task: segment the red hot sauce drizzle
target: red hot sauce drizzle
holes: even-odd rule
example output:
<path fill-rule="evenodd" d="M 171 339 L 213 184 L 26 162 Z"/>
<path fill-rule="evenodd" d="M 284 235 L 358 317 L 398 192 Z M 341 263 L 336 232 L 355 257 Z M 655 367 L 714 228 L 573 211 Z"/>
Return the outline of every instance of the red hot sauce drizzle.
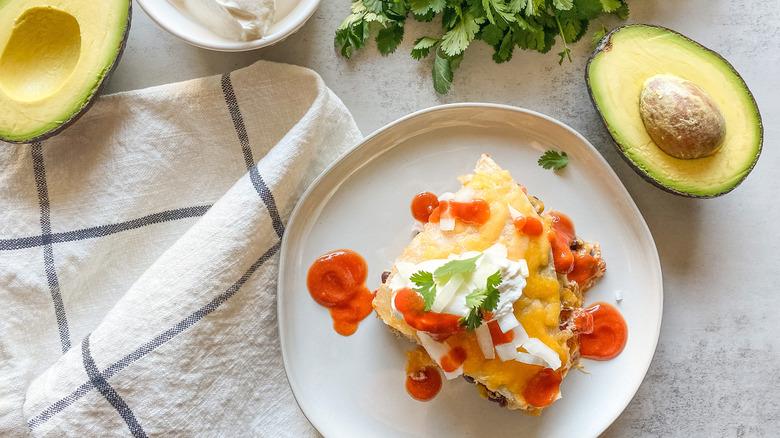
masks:
<path fill-rule="evenodd" d="M 453 335 L 465 331 L 465 327 L 461 326 L 459 322 L 460 317 L 455 315 L 429 311 L 425 311 L 425 303 L 422 297 L 416 292 L 408 288 L 399 289 L 394 299 L 394 303 L 397 310 L 403 315 L 404 319 L 408 325 L 417 330 L 426 332 L 435 340 L 440 342 Z"/>
<path fill-rule="evenodd" d="M 547 236 L 552 248 L 556 272 L 567 275 L 568 280 L 582 285 L 595 275 L 599 268 L 598 258 L 584 251 L 579 251 L 573 252 L 571 247 L 576 238 L 576 234 L 572 220 L 564 214 L 559 212 L 549 212 L 553 220 L 552 227 Z"/>
<path fill-rule="evenodd" d="M 446 372 L 455 372 L 465 361 L 467 357 L 467 352 L 463 348 L 459 347 L 454 347 L 444 356 L 442 357 L 440 361 L 442 369 Z"/>
<path fill-rule="evenodd" d="M 579 336 L 581 357 L 589 359 L 600 360 L 607 360 L 615 358 L 621 353 L 625 346 L 627 341 L 627 325 L 624 319 L 618 310 L 614 307 L 606 303 L 600 302 L 589 307 L 584 310 L 592 315 L 592 331 L 589 333 L 581 333 Z"/>
<path fill-rule="evenodd" d="M 609 360 L 619 355 L 627 343 L 627 324 L 618 310 L 614 307 L 606 303 L 597 303 L 587 308 L 577 311 L 573 314 L 570 322 L 579 335 L 581 357 L 596 360 Z M 548 239 L 551 244 L 556 272 L 567 275 L 567 279 L 580 285 L 584 284 L 595 275 L 599 268 L 599 259 L 586 251 L 572 251 L 572 244 L 576 238 L 575 228 L 571 219 L 563 213 L 555 212 L 549 212 L 553 220 L 552 229 L 548 233 Z"/>
<path fill-rule="evenodd" d="M 364 284 L 368 270 L 365 260 L 357 253 L 350 250 L 342 249 L 322 255 L 313 263 L 308 272 L 307 279 L 307 286 L 312 297 L 318 304 L 329 309 L 332 318 L 335 331 L 344 336 L 349 336 L 355 332 L 360 322 L 372 312 L 372 302 L 374 295 Z"/>
<path fill-rule="evenodd" d="M 506 344 L 514 340 L 514 331 L 510 330 L 505 333 L 501 331 L 497 321 L 493 320 L 488 323 L 488 328 L 492 339 L 493 345 L 499 345 Z"/>
<path fill-rule="evenodd" d="M 574 269 L 574 256 L 570 248 L 572 243 L 576 237 L 573 223 L 569 217 L 561 213 L 555 212 L 549 212 L 552 219 L 552 227 L 547 236 L 552 248 L 554 262 L 556 271 L 562 274 L 568 274 Z"/>
<path fill-rule="evenodd" d="M 432 212 L 429 217 L 429 221 L 433 223 L 439 223 L 442 216 L 446 217 L 448 215 L 469 224 L 482 225 L 490 219 L 490 206 L 486 200 L 476 198 L 466 202 L 448 201 L 441 201 L 438 206 Z"/>
<path fill-rule="evenodd" d="M 583 254 L 578 252 L 574 254 L 574 269 L 568 273 L 567 277 L 569 281 L 574 281 L 581 285 L 584 284 L 598 272 L 599 268 L 598 258 L 595 257 L 588 254 Z"/>

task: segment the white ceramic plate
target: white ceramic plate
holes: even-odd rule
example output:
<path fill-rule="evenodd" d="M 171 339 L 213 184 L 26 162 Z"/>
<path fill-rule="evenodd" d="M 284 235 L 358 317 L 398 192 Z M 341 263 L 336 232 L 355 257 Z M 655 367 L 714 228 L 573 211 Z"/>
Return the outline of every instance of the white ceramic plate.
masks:
<path fill-rule="evenodd" d="M 549 117 L 512 107 L 481 104 L 459 104 L 438 107 L 412 114 L 376 132 L 332 165 L 308 190 L 292 214 L 282 247 L 278 298 L 281 345 L 288 378 L 299 405 L 312 424 L 326 437 L 484 437 L 507 436 L 542 437 L 595 437 L 610 425 L 630 401 L 643 379 L 654 354 L 660 328 L 662 309 L 662 276 L 654 241 L 641 215 L 623 185 L 599 153 L 579 134 Z M 607 362 L 585 361 L 589 375 L 573 369 L 562 384 L 562 397 L 536 418 L 508 410 L 480 397 L 474 387 L 461 379 L 446 381 L 436 399 L 426 403 L 415 401 L 405 392 L 405 352 L 414 345 L 393 335 L 380 320 L 369 316 L 350 338 L 335 334 L 328 311 L 314 303 L 306 288 L 306 274 L 311 263 L 321 254 L 344 247 L 361 253 L 369 265 L 367 286 L 374 291 L 380 284 L 382 271 L 390 268 L 412 236 L 409 206 L 414 195 L 423 190 L 440 193 L 460 188 L 455 176 L 470 172 L 482 153 L 487 153 L 549 208 L 565 212 L 573 219 L 579 236 L 600 242 L 607 269 L 605 277 L 587 294 L 586 302 L 603 301 L 617 305 L 630 327 L 627 346 L 619 357 Z M 570 157 L 569 165 L 560 173 L 542 169 L 536 161 L 547 149 L 564 150 Z M 615 291 L 623 290 L 623 301 L 616 302 Z"/>
<path fill-rule="evenodd" d="M 267 35 L 260 40 L 238 42 L 229 40 L 218 35 L 197 23 L 177 9 L 166 0 L 136 0 L 149 17 L 161 27 L 170 33 L 196 46 L 207 49 L 230 52 L 244 51 L 256 49 L 274 44 L 282 40 L 296 31 L 312 16 L 321 0 L 276 0 L 276 10 L 274 22 L 271 26 Z"/>

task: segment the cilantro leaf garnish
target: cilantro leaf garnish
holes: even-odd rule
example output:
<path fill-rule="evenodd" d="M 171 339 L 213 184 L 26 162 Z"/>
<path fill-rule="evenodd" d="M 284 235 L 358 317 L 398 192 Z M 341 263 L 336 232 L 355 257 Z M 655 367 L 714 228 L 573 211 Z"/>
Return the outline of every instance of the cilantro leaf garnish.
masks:
<path fill-rule="evenodd" d="M 479 308 L 485 300 L 488 294 L 488 288 L 478 288 L 468 294 L 465 298 L 466 304 L 472 311 Z"/>
<path fill-rule="evenodd" d="M 499 292 L 497 287 L 502 281 L 500 271 L 496 271 L 495 273 L 488 277 L 486 283 L 486 287 L 488 291 L 487 295 L 482 303 L 481 307 L 486 311 L 492 311 L 496 309 L 498 305 L 499 297 Z"/>
<path fill-rule="evenodd" d="M 486 279 L 486 287 L 477 289 L 466 296 L 466 304 L 470 309 L 469 313 L 464 317 L 459 320 L 459 324 L 466 327 L 467 332 L 471 333 L 482 324 L 485 313 L 496 309 L 499 301 L 499 292 L 497 288 L 501 281 L 500 269 Z"/>
<path fill-rule="evenodd" d="M 475 35 L 480 31 L 480 25 L 486 20 L 483 18 L 476 18 L 466 11 L 456 25 L 442 36 L 441 50 L 448 56 L 455 56 L 460 54 L 467 48 L 471 41 L 475 39 Z"/>
<path fill-rule="evenodd" d="M 430 48 L 436 45 L 441 40 L 426 37 L 422 37 L 415 41 L 415 42 L 411 53 L 412 57 L 418 60 L 428 56 Z"/>
<path fill-rule="evenodd" d="M 430 3 L 426 0 L 409 0 L 410 10 L 415 14 L 419 15 L 423 15 L 429 12 L 432 7 Z"/>
<path fill-rule="evenodd" d="M 481 312 L 476 309 L 472 309 L 466 316 L 459 319 L 460 326 L 465 326 L 468 333 L 472 332 L 478 327 L 482 324 L 483 316 Z"/>
<path fill-rule="evenodd" d="M 364 0 L 363 3 L 368 10 L 375 13 L 381 13 L 383 8 L 381 0 Z"/>
<path fill-rule="evenodd" d="M 563 169 L 568 163 L 568 157 L 566 152 L 559 152 L 551 150 L 547 150 L 538 160 L 538 164 L 542 167 L 546 169 L 552 169 L 556 171 Z"/>
<path fill-rule="evenodd" d="M 504 39 L 505 33 L 498 25 L 491 23 L 484 27 L 480 33 L 477 38 L 492 46 L 495 46 L 501 43 Z"/>
<path fill-rule="evenodd" d="M 499 301 L 499 292 L 497 288 L 502 281 L 500 270 L 487 277 L 485 288 L 479 288 L 466 295 L 465 300 L 467 306 L 470 310 L 466 316 L 459 319 L 459 324 L 466 327 L 468 332 L 472 332 L 481 325 L 485 314 L 496 309 Z M 417 286 L 414 290 L 422 296 L 425 304 L 424 311 L 430 311 L 437 295 L 436 280 L 457 274 L 473 272 L 476 268 L 476 261 L 483 255 L 481 254 L 471 258 L 462 260 L 451 260 L 437 269 L 432 273 L 425 271 L 418 271 L 410 276 L 409 280 Z"/>
<path fill-rule="evenodd" d="M 451 260 L 438 268 L 432 273 L 425 271 L 418 271 L 410 276 L 410 281 L 417 286 L 414 290 L 418 292 L 423 297 L 425 304 L 425 311 L 430 311 L 437 294 L 435 279 L 442 279 L 455 274 L 473 272 L 476 268 L 476 262 L 482 254 L 464 260 Z"/>
<path fill-rule="evenodd" d="M 613 12 L 620 8 L 623 4 L 618 0 L 600 0 L 601 3 L 605 12 Z"/>
<path fill-rule="evenodd" d="M 432 74 L 433 78 L 434 89 L 441 94 L 447 94 L 450 90 L 453 78 L 453 72 L 452 59 L 441 54 L 438 49 L 436 52 Z"/>
<path fill-rule="evenodd" d="M 410 280 L 417 286 L 414 290 L 421 294 L 425 303 L 425 311 L 430 311 L 432 305 L 436 296 L 436 285 L 434 279 L 434 274 L 426 271 L 418 271 L 410 276 Z"/>
<path fill-rule="evenodd" d="M 379 29 L 376 39 L 377 48 L 383 56 L 394 52 L 403 39 L 404 29 L 402 25 L 395 24 L 383 29 Z"/>
<path fill-rule="evenodd" d="M 478 255 L 469 259 L 459 260 L 451 260 L 434 271 L 434 276 L 438 279 L 444 278 L 444 277 L 459 273 L 468 273 L 473 272 L 476 268 L 476 262 L 483 254 Z"/>
<path fill-rule="evenodd" d="M 583 38 L 591 21 L 604 14 L 612 14 L 625 21 L 628 15 L 628 0 L 352 0 L 351 12 L 337 29 L 334 42 L 343 56 L 349 58 L 354 52 L 365 46 L 372 33 L 377 33 L 375 40 L 380 53 L 384 55 L 394 52 L 403 39 L 405 23 L 410 17 L 419 22 L 431 22 L 437 15 L 441 16 L 441 30 L 439 35 L 433 35 L 423 40 L 416 36 L 415 46 L 411 53 L 415 59 L 423 59 L 434 49 L 432 80 L 435 90 L 444 95 L 451 89 L 453 75 L 472 40 L 482 40 L 494 49 L 493 60 L 498 63 L 510 60 L 516 47 L 546 53 L 556 44 L 557 36 L 562 40 L 563 49 L 559 54 L 561 63 L 566 59 L 572 60 L 570 45 Z"/>

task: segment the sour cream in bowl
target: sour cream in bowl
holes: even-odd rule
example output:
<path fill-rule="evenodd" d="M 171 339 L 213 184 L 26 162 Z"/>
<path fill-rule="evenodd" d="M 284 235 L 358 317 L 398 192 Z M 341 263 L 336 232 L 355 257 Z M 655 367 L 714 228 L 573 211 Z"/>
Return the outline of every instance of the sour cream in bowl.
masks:
<path fill-rule="evenodd" d="M 139 5 L 153 21 L 170 33 L 195 46 L 211 50 L 231 52 L 252 50 L 271 45 L 281 41 L 299 29 L 311 17 L 318 6 L 320 0 L 137 0 Z"/>

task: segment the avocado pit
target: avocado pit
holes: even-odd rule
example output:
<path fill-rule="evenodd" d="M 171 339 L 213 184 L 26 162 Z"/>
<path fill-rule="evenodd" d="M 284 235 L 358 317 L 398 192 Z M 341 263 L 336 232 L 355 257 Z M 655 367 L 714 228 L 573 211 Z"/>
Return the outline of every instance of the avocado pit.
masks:
<path fill-rule="evenodd" d="M 695 159 L 711 156 L 721 148 L 726 134 L 726 122 L 721 110 L 707 92 L 692 82 L 671 74 L 661 74 L 650 77 L 644 82 L 639 101 L 639 112 L 648 135 L 658 147 L 670 156 L 681 159 Z"/>

